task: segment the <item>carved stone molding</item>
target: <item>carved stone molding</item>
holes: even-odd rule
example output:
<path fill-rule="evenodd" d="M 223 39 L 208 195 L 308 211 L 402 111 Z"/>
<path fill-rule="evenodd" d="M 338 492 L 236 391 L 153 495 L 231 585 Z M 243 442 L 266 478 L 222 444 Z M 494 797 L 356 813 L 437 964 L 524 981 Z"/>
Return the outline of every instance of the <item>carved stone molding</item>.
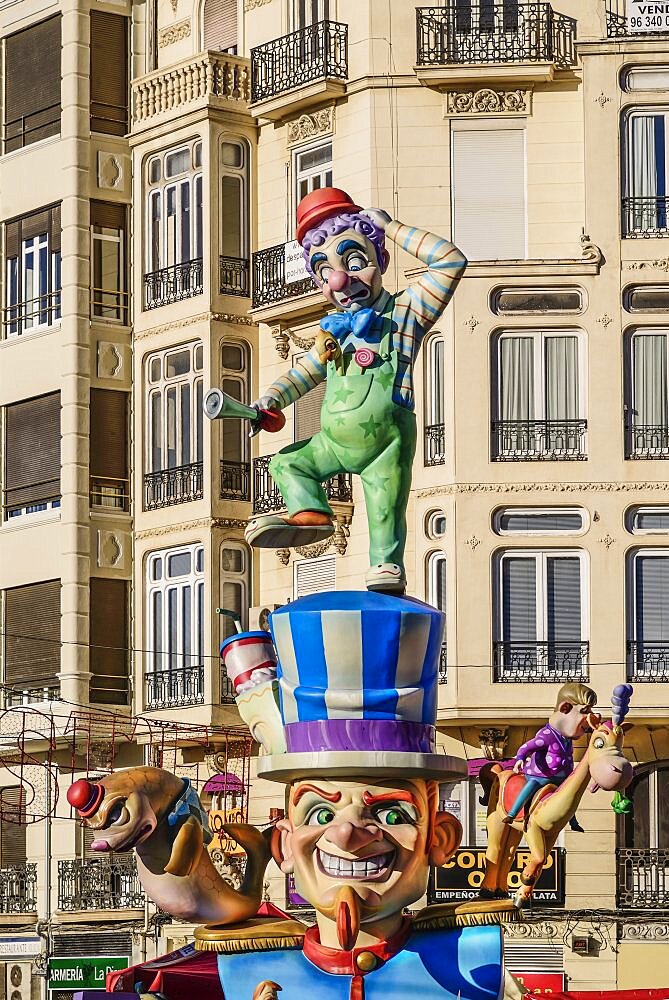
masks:
<path fill-rule="evenodd" d="M 230 323 L 244 326 L 253 327 L 258 325 L 249 317 L 244 315 L 225 313 L 214 312 L 209 314 L 209 318 L 214 321 Z"/>
<path fill-rule="evenodd" d="M 603 261 L 603 254 L 601 250 L 591 239 L 589 235 L 583 232 L 580 238 L 580 242 L 582 250 L 582 260 L 593 263 L 600 265 Z"/>
<path fill-rule="evenodd" d="M 170 3 L 173 13 L 176 14 L 178 7 L 178 0 L 170 0 Z"/>
<path fill-rule="evenodd" d="M 620 926 L 620 940 L 634 940 L 665 941 L 669 939 L 669 923 L 665 922 L 651 923 L 633 923 L 621 922 Z"/>
<path fill-rule="evenodd" d="M 290 352 L 290 341 L 286 331 L 282 327 L 278 326 L 271 329 L 271 335 L 274 341 L 275 349 L 279 357 L 283 360 L 287 360 Z"/>
<path fill-rule="evenodd" d="M 287 566 L 290 560 L 290 548 L 280 548 L 274 551 L 277 558 L 282 565 Z"/>
<path fill-rule="evenodd" d="M 504 924 L 504 931 L 506 937 L 519 939 L 538 939 L 553 940 L 561 935 L 561 931 L 557 924 L 551 921 L 545 920 L 539 920 L 535 922 L 526 921 L 524 922 Z"/>
<path fill-rule="evenodd" d="M 334 533 L 326 539 L 309 545 L 294 547 L 294 552 L 306 559 L 318 558 L 333 549 L 341 556 L 346 553 L 350 532 L 349 526 L 351 518 L 346 515 L 336 515 L 334 523 Z M 274 552 L 281 565 L 287 566 L 290 560 L 291 548 L 279 548 Z"/>
<path fill-rule="evenodd" d="M 213 321 L 251 327 L 258 326 L 250 317 L 236 314 L 213 312 L 203 312 L 151 328 L 134 335 L 134 340 L 137 341 L 145 339 L 177 329 L 181 329 L 190 326 Z"/>
<path fill-rule="evenodd" d="M 599 317 L 598 316 L 597 322 L 603 326 L 606 331 L 609 325 L 613 322 L 613 319 L 606 313 Z"/>
<path fill-rule="evenodd" d="M 129 346 L 114 342 L 98 341 L 97 348 L 97 378 L 116 380 L 125 380 L 129 367 Z"/>
<path fill-rule="evenodd" d="M 328 134 L 332 134 L 334 130 L 334 120 L 335 110 L 333 105 L 310 113 L 304 113 L 294 120 L 288 123 L 288 143 L 292 144 Z"/>
<path fill-rule="evenodd" d="M 129 157 L 105 150 L 97 150 L 97 186 L 101 189 L 124 191 L 126 175 L 129 172 Z"/>
<path fill-rule="evenodd" d="M 481 542 L 481 541 L 476 535 L 472 535 L 471 537 L 465 540 L 465 544 L 467 544 L 471 549 L 473 553 Z"/>
<path fill-rule="evenodd" d="M 638 482 L 634 483 L 620 482 L 554 482 L 542 482 L 514 483 L 480 483 L 450 484 L 417 491 L 417 495 L 419 499 L 445 495 L 480 493 L 491 493 L 495 494 L 540 492 L 567 493 L 602 492 L 636 492 L 645 491 L 669 493 L 669 482 Z"/>
<path fill-rule="evenodd" d="M 610 103 L 611 99 L 609 96 L 605 95 L 603 90 L 598 97 L 594 98 L 595 103 L 599 104 L 600 108 L 604 109 L 607 103 Z"/>
<path fill-rule="evenodd" d="M 499 91 L 489 88 L 482 88 L 477 90 L 455 91 L 449 91 L 445 94 L 444 107 L 444 115 L 475 115 L 479 114 L 526 115 L 530 113 L 531 99 L 531 90 L 518 89 L 509 91 Z"/>
<path fill-rule="evenodd" d="M 469 332 L 473 334 L 477 326 L 481 324 L 479 322 L 472 314 L 469 318 L 463 321 L 463 325 L 469 329 Z"/>
<path fill-rule="evenodd" d="M 199 529 L 230 528 L 244 529 L 248 523 L 245 519 L 227 518 L 202 518 L 186 522 L 147 529 L 135 532 L 135 539 L 139 541 L 145 539 L 167 535 L 185 531 L 194 531 Z"/>
<path fill-rule="evenodd" d="M 97 563 L 99 568 L 124 570 L 127 560 L 127 556 L 130 546 L 130 536 L 128 532 L 113 530 L 114 531 L 100 529 L 97 533 Z"/>
<path fill-rule="evenodd" d="M 272 1 L 270 0 L 245 0 L 244 6 L 244 10 L 247 12 L 259 7 L 263 6 Z"/>
<path fill-rule="evenodd" d="M 615 540 L 607 531 L 606 535 L 598 539 L 598 542 L 604 544 L 607 550 L 608 551 Z"/>
<path fill-rule="evenodd" d="M 669 271 L 669 257 L 668 257 L 651 260 L 639 261 L 632 261 L 627 264 L 627 270 L 657 269 L 663 271 Z"/>
<path fill-rule="evenodd" d="M 191 22 L 189 18 L 185 19 L 165 28 L 161 29 L 158 34 L 158 47 L 163 48 L 189 37 L 191 34 Z"/>

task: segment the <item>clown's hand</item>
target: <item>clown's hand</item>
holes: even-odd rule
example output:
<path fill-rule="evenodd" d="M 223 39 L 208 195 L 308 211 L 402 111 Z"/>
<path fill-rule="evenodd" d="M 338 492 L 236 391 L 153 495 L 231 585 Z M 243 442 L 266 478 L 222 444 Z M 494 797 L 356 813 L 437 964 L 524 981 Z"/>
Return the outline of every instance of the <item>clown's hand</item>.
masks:
<path fill-rule="evenodd" d="M 279 410 L 280 408 L 276 399 L 272 396 L 264 395 L 250 404 L 250 405 L 258 410 Z M 262 428 L 260 420 L 255 420 L 250 423 L 249 437 L 253 437 L 257 435 Z"/>
<path fill-rule="evenodd" d="M 513 773 L 521 773 L 524 769 L 524 760 L 517 760 L 513 767 Z"/>
<path fill-rule="evenodd" d="M 369 218 L 383 231 L 385 232 L 386 226 L 393 220 L 389 213 L 382 209 L 376 208 L 370 208 L 361 212 L 360 214 Z"/>

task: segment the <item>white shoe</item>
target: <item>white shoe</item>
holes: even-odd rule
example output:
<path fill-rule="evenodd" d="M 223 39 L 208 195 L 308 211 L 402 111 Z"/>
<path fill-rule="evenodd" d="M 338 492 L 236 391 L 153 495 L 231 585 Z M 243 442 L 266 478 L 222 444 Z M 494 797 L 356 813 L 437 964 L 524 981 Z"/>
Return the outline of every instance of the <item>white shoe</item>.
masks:
<path fill-rule="evenodd" d="M 291 524 L 288 519 L 274 514 L 268 514 L 259 516 L 249 521 L 245 530 L 245 537 L 248 544 L 254 547 L 263 548 L 288 548 L 300 545 L 308 545 L 331 536 L 335 532 L 332 522 L 318 525 L 298 524 Z"/>
<path fill-rule="evenodd" d="M 385 563 L 370 567 L 365 578 L 366 586 L 368 590 L 394 593 L 404 593 L 406 586 L 406 577 L 403 568 L 397 564 L 391 564 Z"/>

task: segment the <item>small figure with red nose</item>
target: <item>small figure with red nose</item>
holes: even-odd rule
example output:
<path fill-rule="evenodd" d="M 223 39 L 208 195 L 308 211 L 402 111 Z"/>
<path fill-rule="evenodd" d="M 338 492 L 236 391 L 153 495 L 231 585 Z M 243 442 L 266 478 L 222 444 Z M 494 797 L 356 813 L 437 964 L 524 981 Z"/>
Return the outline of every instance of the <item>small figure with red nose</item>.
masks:
<path fill-rule="evenodd" d="M 271 460 L 270 471 L 286 502 L 287 516 L 269 514 L 256 517 L 247 526 L 246 539 L 253 546 L 275 548 L 310 544 L 333 534 L 333 514 L 322 484 L 335 475 L 347 472 L 361 476 L 368 517 L 370 569 L 366 577 L 367 589 L 403 593 L 406 583 L 403 559 L 406 535 L 406 510 L 417 438 L 413 381 L 414 366 L 423 339 L 443 313 L 468 263 L 460 251 L 448 240 L 397 221 L 380 209 L 361 209 L 342 189 L 324 188 L 306 195 L 297 209 L 297 239 L 302 246 L 307 268 L 329 303 L 338 311 L 324 318 L 313 348 L 288 372 L 270 385 L 255 405 L 263 409 L 284 409 L 327 379 L 327 388 L 321 411 L 321 430 L 311 438 L 283 449 Z M 383 286 L 383 276 L 391 260 L 385 244 L 388 239 L 426 265 L 426 272 L 406 290 L 391 295 Z"/>

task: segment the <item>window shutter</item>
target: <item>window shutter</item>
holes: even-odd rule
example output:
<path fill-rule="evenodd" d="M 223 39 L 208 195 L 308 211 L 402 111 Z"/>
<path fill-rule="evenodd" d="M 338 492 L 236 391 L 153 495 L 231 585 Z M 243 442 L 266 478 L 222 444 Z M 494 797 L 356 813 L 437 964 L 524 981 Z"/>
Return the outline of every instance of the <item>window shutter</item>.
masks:
<path fill-rule="evenodd" d="M 6 259 L 19 257 L 21 245 L 21 225 L 20 220 L 15 220 L 5 223 L 5 255 Z"/>
<path fill-rule="evenodd" d="M 127 447 L 127 404 L 128 396 L 126 392 L 103 389 L 92 389 L 90 403 L 90 435 L 91 475 L 103 478 L 124 479 L 128 478 Z"/>
<path fill-rule="evenodd" d="M 26 240 L 34 238 L 44 234 L 48 234 L 50 230 L 50 212 L 47 208 L 23 217 L 21 221 L 22 226 L 21 239 Z"/>
<path fill-rule="evenodd" d="M 237 0 L 205 0 L 203 17 L 204 23 L 204 50 L 232 51 L 236 52 L 237 46 Z"/>
<path fill-rule="evenodd" d="M 10 220 L 5 223 L 5 252 L 6 258 L 16 257 L 21 254 L 21 241 L 47 233 L 49 237 L 49 247 L 51 254 L 60 251 L 61 245 L 61 218 L 60 203 L 22 217 Z"/>
<path fill-rule="evenodd" d="M 502 637 L 504 642 L 525 645 L 534 644 L 537 639 L 536 606 L 536 560 L 532 558 L 505 558 L 502 565 L 502 610 L 503 614 Z"/>
<path fill-rule="evenodd" d="M 637 556 L 635 563 L 636 579 L 636 638 L 638 642 L 661 643 L 669 642 L 669 557 Z"/>
<path fill-rule="evenodd" d="M 21 786 L 4 787 L 0 793 L 0 798 L 2 806 L 2 819 L 0 823 L 0 867 L 5 868 L 12 865 L 25 865 L 27 861 L 26 844 L 26 826 L 25 797 Z"/>
<path fill-rule="evenodd" d="M 61 203 L 53 206 L 51 210 L 50 221 L 50 253 L 57 253 L 61 251 L 61 234 L 62 230 L 61 215 Z"/>
<path fill-rule="evenodd" d="M 56 498 L 60 495 L 60 393 L 54 393 L 6 406 L 5 507 L 20 507 L 40 501 Z"/>
<path fill-rule="evenodd" d="M 336 589 L 336 556 L 327 556 L 322 558 L 307 560 L 301 560 L 295 563 L 295 599 L 312 594 Z"/>
<path fill-rule="evenodd" d="M 126 581 L 113 579 L 90 578 L 90 668 L 92 675 L 90 685 L 90 702 L 96 704 L 127 705 L 129 680 L 128 669 L 128 586 Z"/>
<path fill-rule="evenodd" d="M 581 596 L 580 559 L 573 557 L 547 559 L 547 594 L 548 642 L 568 645 L 581 643 Z"/>
<path fill-rule="evenodd" d="M 54 580 L 5 590 L 5 682 L 8 686 L 32 690 L 42 687 L 57 687 L 60 664 L 60 580 Z"/>
<path fill-rule="evenodd" d="M 90 127 L 92 132 L 123 136 L 128 131 L 128 61 L 127 18 L 122 15 L 100 11 L 90 11 Z"/>
<path fill-rule="evenodd" d="M 570 511 L 545 513 L 538 511 L 519 511 L 507 510 L 500 515 L 499 529 L 505 532 L 522 534 L 532 532 L 538 533 L 571 532 L 579 532 L 583 526 L 583 516 L 580 512 Z"/>
<path fill-rule="evenodd" d="M 322 404 L 325 396 L 326 388 L 326 381 L 323 381 L 304 396 L 297 400 L 294 406 L 295 415 L 294 422 L 294 441 L 306 440 L 320 431 L 321 425 L 320 417 Z"/>
<path fill-rule="evenodd" d="M 118 231 L 125 231 L 126 227 L 126 205 L 122 204 L 92 200 L 90 204 L 90 217 L 91 225 L 101 228 L 106 228 Z"/>
<path fill-rule="evenodd" d="M 526 186 L 525 175 L 525 132 L 520 129 L 496 129 L 483 131 L 469 130 L 453 132 L 452 159 L 454 222 L 454 241 L 470 260 L 521 259 L 527 256 Z"/>
<path fill-rule="evenodd" d="M 505 940 L 504 947 L 505 968 L 512 972 L 549 971 L 562 971 L 564 961 L 561 947 L 556 947 L 553 942 L 539 943 L 533 943 L 517 942 Z"/>
<path fill-rule="evenodd" d="M 9 152 L 59 133 L 60 129 L 61 73 L 61 21 L 59 15 L 36 24 L 5 39 L 5 84 L 4 151 Z"/>

